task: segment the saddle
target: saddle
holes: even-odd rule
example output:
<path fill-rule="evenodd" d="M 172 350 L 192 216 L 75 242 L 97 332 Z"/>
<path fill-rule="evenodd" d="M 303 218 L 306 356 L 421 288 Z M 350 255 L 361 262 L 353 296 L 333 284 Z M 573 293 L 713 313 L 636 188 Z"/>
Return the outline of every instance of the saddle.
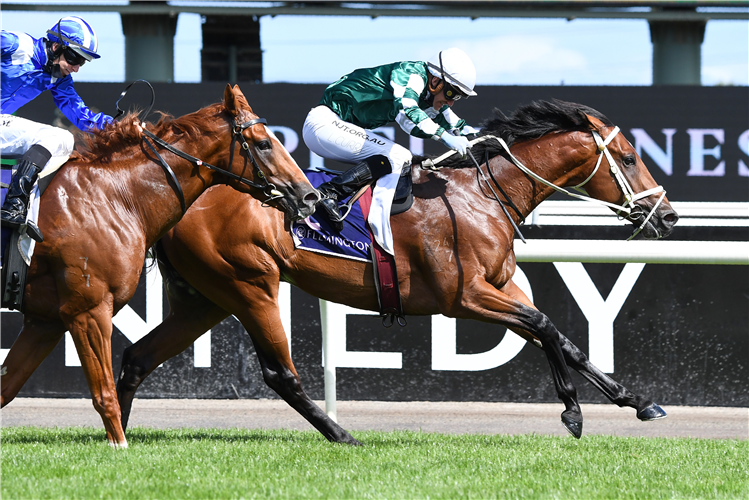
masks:
<path fill-rule="evenodd" d="M 413 204 L 413 199 L 412 188 L 413 184 L 412 177 L 412 165 L 407 166 L 409 167 L 404 168 L 399 179 L 394 196 L 393 203 L 391 209 L 391 216 L 402 213 L 410 209 Z"/>

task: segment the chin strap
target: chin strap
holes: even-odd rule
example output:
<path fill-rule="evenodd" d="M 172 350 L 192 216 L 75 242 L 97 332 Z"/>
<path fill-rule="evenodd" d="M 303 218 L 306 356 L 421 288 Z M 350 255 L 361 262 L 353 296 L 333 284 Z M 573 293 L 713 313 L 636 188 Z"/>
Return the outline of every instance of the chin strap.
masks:
<path fill-rule="evenodd" d="M 59 79 L 63 77 L 59 64 L 55 64 L 54 61 L 58 59 L 62 54 L 64 47 L 61 43 L 59 43 L 57 49 L 53 51 L 52 48 L 53 43 L 45 38 L 47 61 L 42 70 L 55 78 Z"/>

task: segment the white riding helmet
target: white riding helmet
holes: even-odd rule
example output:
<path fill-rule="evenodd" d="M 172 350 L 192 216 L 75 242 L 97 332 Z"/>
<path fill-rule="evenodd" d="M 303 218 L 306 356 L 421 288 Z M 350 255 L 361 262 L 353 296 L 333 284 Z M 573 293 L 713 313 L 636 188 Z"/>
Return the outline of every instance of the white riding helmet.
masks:
<path fill-rule="evenodd" d="M 459 48 L 450 48 L 440 52 L 434 56 L 427 62 L 430 73 L 435 76 L 445 81 L 466 96 L 477 96 L 476 92 L 473 90 L 476 80 L 476 71 L 474 65 L 468 55 Z"/>

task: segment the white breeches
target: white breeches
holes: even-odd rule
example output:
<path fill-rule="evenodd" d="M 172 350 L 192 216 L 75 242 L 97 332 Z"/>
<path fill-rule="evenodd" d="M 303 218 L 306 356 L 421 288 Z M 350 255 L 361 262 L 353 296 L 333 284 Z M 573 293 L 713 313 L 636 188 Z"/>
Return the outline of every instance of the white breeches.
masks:
<path fill-rule="evenodd" d="M 50 152 L 53 157 L 67 157 L 72 153 L 74 146 L 74 136 L 66 130 L 56 127 L 39 123 L 13 115 L 1 114 L 0 119 L 0 152 L 4 155 L 22 155 L 32 146 L 37 144 L 42 146 Z"/>
<path fill-rule="evenodd" d="M 356 164 L 374 155 L 384 155 L 390 160 L 392 171 L 378 180 L 374 189 L 372 204 L 368 220 L 376 241 L 387 252 L 394 256 L 393 240 L 390 224 L 390 212 L 395 191 L 403 167 L 411 163 L 412 155 L 408 149 L 372 131 L 355 125 L 343 120 L 327 107 L 322 105 L 312 109 L 308 115 L 303 127 L 303 138 L 308 148 L 319 156 L 347 163 Z"/>
<path fill-rule="evenodd" d="M 40 178 L 50 174 L 60 167 L 68 159 L 74 148 L 74 137 L 69 131 L 16 116 L 5 114 L 0 114 L 0 156 L 6 155 L 21 156 L 33 146 L 38 144 L 48 150 L 52 156 L 40 174 Z M 38 184 L 35 184 L 32 190 L 28 205 L 27 221 L 38 222 L 40 196 Z M 28 265 L 36 242 L 23 233 L 19 241 L 19 248 Z"/>

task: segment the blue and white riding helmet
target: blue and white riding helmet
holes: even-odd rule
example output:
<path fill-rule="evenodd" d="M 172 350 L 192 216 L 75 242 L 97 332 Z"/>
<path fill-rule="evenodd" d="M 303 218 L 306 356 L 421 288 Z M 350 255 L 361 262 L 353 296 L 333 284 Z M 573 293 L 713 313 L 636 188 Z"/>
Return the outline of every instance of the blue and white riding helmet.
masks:
<path fill-rule="evenodd" d="M 86 21 L 79 17 L 75 16 L 67 16 L 59 20 L 51 29 L 47 31 L 47 37 L 51 42 L 58 43 L 71 49 L 82 57 L 89 61 L 100 58 L 98 52 L 98 40 L 95 31 Z"/>

